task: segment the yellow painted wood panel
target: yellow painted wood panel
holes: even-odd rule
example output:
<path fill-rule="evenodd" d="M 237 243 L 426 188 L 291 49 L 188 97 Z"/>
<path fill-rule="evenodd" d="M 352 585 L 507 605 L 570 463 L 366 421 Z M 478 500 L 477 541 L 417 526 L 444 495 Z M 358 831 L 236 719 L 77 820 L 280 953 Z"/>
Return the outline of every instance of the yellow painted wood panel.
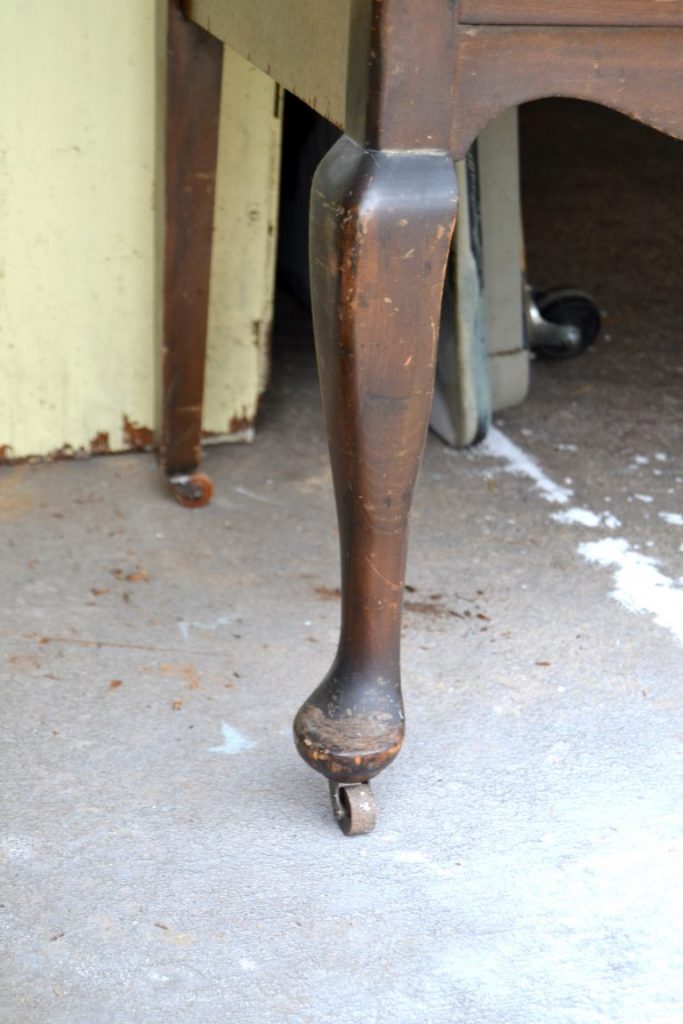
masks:
<path fill-rule="evenodd" d="M 203 426 L 210 434 L 245 436 L 244 427 L 254 419 L 259 397 L 267 384 L 275 261 L 281 125 L 278 87 L 270 78 L 227 48 L 224 57 L 221 121 L 219 136 L 219 169 L 215 211 L 206 381 Z"/>
<path fill-rule="evenodd" d="M 0 5 L 0 421 L 0 457 L 46 456 L 59 451 L 126 450 L 138 439 L 147 439 L 158 424 L 160 247 L 163 182 L 162 148 L 165 0 L 24 0 Z M 273 82 L 231 56 L 226 61 L 227 102 L 222 112 L 216 233 L 205 429 L 223 434 L 242 417 L 252 417 L 265 376 L 266 345 L 255 346 L 255 322 L 266 324 L 270 316 L 279 131 Z"/>
<path fill-rule="evenodd" d="M 97 4 L 84 0 L 25 0 L 0 4 L 0 223 L 0 445 L 8 445 L 16 456 L 50 453 L 68 446 L 87 450 L 107 439 L 113 450 L 127 446 L 123 419 L 152 428 L 154 415 L 154 229 L 152 209 L 154 191 L 155 11 L 153 0 L 127 0 Z"/>

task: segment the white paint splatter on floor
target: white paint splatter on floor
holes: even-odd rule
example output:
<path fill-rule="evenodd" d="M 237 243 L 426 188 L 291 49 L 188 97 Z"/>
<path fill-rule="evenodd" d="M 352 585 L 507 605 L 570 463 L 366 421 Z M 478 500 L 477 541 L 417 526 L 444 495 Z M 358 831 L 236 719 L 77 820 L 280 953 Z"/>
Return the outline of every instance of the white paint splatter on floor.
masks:
<path fill-rule="evenodd" d="M 670 630 L 679 641 L 683 644 L 683 588 L 679 587 L 656 567 L 658 563 L 655 558 L 638 554 L 624 538 L 609 537 L 602 540 L 579 545 L 579 552 L 590 562 L 614 568 L 614 580 L 616 584 L 610 595 L 631 611 L 646 611 L 653 615 L 656 624 Z"/>
<path fill-rule="evenodd" d="M 660 511 L 658 514 L 660 518 L 669 524 L 677 526 L 683 526 L 683 515 L 679 513 L 672 513 Z"/>
<path fill-rule="evenodd" d="M 579 525 L 594 529 L 603 526 L 609 529 L 614 529 L 621 525 L 620 520 L 611 513 L 607 512 L 597 514 L 588 509 L 577 507 L 573 507 L 568 510 L 554 513 L 552 515 L 553 520 L 565 525 Z"/>
<path fill-rule="evenodd" d="M 606 538 L 599 541 L 580 544 L 578 551 L 587 561 L 614 569 L 615 588 L 610 594 L 632 612 L 646 612 L 652 614 L 657 624 L 671 631 L 678 640 L 683 644 L 683 590 L 657 568 L 658 563 L 656 559 L 637 553 L 624 538 Z"/>
<path fill-rule="evenodd" d="M 219 628 L 233 624 L 237 616 L 231 615 L 218 616 L 214 621 L 206 622 L 183 620 L 179 620 L 178 625 L 178 629 L 181 636 L 184 641 L 189 641 L 192 629 L 203 631 L 215 631 Z"/>
<path fill-rule="evenodd" d="M 639 553 L 625 538 L 606 537 L 600 540 L 582 543 L 578 547 L 579 554 L 589 562 L 613 569 L 615 586 L 610 595 L 631 612 L 651 614 L 658 625 L 669 630 L 683 645 L 683 588 L 662 572 L 656 559 Z M 547 501 L 557 504 L 567 504 L 573 492 L 555 483 L 532 458 L 497 429 L 492 428 L 487 438 L 478 448 L 478 452 L 486 456 L 502 459 L 508 472 L 529 478 Z M 597 513 L 585 508 L 572 507 L 550 514 L 553 520 L 560 523 L 595 529 L 602 527 L 612 530 L 621 525 L 620 520 L 610 512 Z M 678 513 L 658 512 L 661 518 L 672 525 L 683 525 L 683 515 Z M 647 504 L 654 503 L 651 495 L 635 494 L 636 499 Z M 646 456 L 636 456 L 635 463 L 641 465 L 650 461 Z M 667 460 L 663 452 L 654 455 L 659 462 Z"/>
<path fill-rule="evenodd" d="M 247 738 L 234 727 L 222 721 L 221 726 L 223 741 L 221 745 L 210 748 L 210 752 L 219 753 L 230 755 L 236 754 L 252 748 L 256 746 L 256 742 Z"/>
<path fill-rule="evenodd" d="M 532 480 L 544 499 L 555 504 L 567 504 L 574 493 L 571 489 L 559 485 L 549 478 L 532 458 L 496 428 L 492 426 L 486 438 L 478 447 L 479 452 L 490 457 L 502 459 L 506 464 L 506 471 L 518 476 L 525 476 Z"/>
<path fill-rule="evenodd" d="M 605 526 L 606 526 L 610 529 L 615 529 L 621 526 L 622 524 L 618 517 L 613 514 L 609 512 L 604 512 L 602 515 L 602 520 Z"/>

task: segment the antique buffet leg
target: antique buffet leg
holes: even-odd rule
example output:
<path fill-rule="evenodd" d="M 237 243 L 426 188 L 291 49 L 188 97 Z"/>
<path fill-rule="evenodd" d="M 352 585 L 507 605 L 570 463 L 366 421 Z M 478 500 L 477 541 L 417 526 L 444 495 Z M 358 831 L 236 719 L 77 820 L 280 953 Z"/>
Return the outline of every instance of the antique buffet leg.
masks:
<path fill-rule="evenodd" d="M 210 266 L 223 44 L 183 16 L 179 0 L 169 0 L 168 11 L 166 146 L 166 224 L 164 262 L 162 413 L 160 460 L 178 502 L 189 507 L 207 504 L 213 490 L 208 476 L 197 471 L 201 456 L 201 422 L 208 313 Z"/>
<path fill-rule="evenodd" d="M 606 5 L 581 5 L 588 24 L 572 26 L 573 5 L 545 4 L 556 24 L 507 25 L 513 3 L 441 0 L 351 0 L 345 134 L 322 163 L 314 180 L 311 209 L 311 270 L 316 342 L 340 528 L 342 572 L 342 620 L 338 653 L 327 676 L 300 709 L 294 723 L 296 746 L 306 762 L 329 779 L 335 813 L 343 830 L 350 834 L 370 831 L 376 810 L 367 782 L 390 763 L 400 750 L 404 733 L 399 646 L 409 510 L 429 414 L 443 282 L 458 200 L 452 157 L 463 156 L 481 128 L 504 108 L 555 93 L 612 105 L 680 139 L 682 133 L 680 98 L 682 18 L 680 0 L 632 13 L 642 28 L 629 28 L 624 13 L 613 26 Z M 208 500 L 211 486 L 196 474 L 199 447 L 221 55 L 221 44 L 182 18 L 179 0 L 169 0 L 169 48 L 167 202 L 163 463 L 182 502 L 196 505 Z M 226 9 L 240 15 L 250 0 L 225 0 Z M 475 27 L 458 28 L 458 16 Z"/>
<path fill-rule="evenodd" d="M 366 783 L 397 756 L 404 736 L 399 649 L 409 509 L 426 432 L 433 386 L 439 318 L 447 258 L 456 215 L 457 189 L 452 159 L 446 152 L 369 150 L 344 136 L 322 162 L 313 180 L 311 208 L 311 275 L 317 354 L 339 519 L 342 569 L 342 620 L 338 653 L 327 676 L 299 711 L 294 724 L 296 746 L 307 763 L 330 779 L 334 810 L 343 830 L 350 834 L 369 831 L 374 825 L 374 804 Z"/>

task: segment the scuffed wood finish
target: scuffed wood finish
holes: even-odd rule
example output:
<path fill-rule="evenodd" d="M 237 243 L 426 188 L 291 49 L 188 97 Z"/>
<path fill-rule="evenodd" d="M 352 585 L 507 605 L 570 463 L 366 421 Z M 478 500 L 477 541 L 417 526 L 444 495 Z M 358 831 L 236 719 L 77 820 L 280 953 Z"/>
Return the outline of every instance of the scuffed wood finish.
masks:
<path fill-rule="evenodd" d="M 449 149 L 453 71 L 456 59 L 457 26 L 456 5 L 450 0 L 355 0 L 350 41 L 348 96 L 346 132 L 362 144 L 372 148 L 395 149 Z"/>
<path fill-rule="evenodd" d="M 450 148 L 460 158 L 490 118 L 518 103 L 553 95 L 570 96 L 606 104 L 673 136 L 681 136 L 683 0 L 446 0 L 278 0 L 186 0 L 187 13 L 208 31 L 215 34 L 365 146 L 380 148 Z"/>
<path fill-rule="evenodd" d="M 298 750 L 311 766 L 338 782 L 365 781 L 389 764 L 400 750 L 403 734 L 399 647 L 409 510 L 431 405 L 441 300 L 447 257 L 456 216 L 457 188 L 452 159 L 446 154 L 367 151 L 344 136 L 322 162 L 313 183 L 311 214 L 311 269 L 316 345 L 340 528 L 342 575 L 342 622 L 338 653 L 330 672 L 296 717 L 295 734 Z"/>
<path fill-rule="evenodd" d="M 565 96 L 595 102 L 611 107 L 674 137 L 683 138 L 683 29 L 635 28 L 629 30 L 604 28 L 469 27 L 459 31 L 454 95 L 452 149 L 457 157 L 462 157 L 485 125 L 504 110 L 527 101 L 549 96 Z"/>
<path fill-rule="evenodd" d="M 188 14 L 347 131 L 321 164 L 314 180 L 311 209 L 311 273 L 316 342 L 340 530 L 342 573 L 342 619 L 338 652 L 330 671 L 295 717 L 296 746 L 307 763 L 339 785 L 364 783 L 390 763 L 401 748 L 404 729 L 400 676 L 400 631 L 409 512 L 429 415 L 443 283 L 458 198 L 452 157 L 463 157 L 481 129 L 501 111 L 525 101 L 557 94 L 609 105 L 675 136 L 683 135 L 683 30 L 675 27 L 683 0 L 656 4 L 649 0 L 599 1 L 506 0 L 277 0 L 188 0 Z M 504 18 L 510 25 L 465 23 Z"/>
<path fill-rule="evenodd" d="M 186 15 L 223 41 L 361 143 L 387 148 L 443 148 L 447 147 L 450 91 L 446 69 L 452 68 L 455 52 L 456 4 L 447 0 L 340 0 L 185 0 Z M 426 117 L 420 97 L 443 96 Z"/>
<path fill-rule="evenodd" d="M 460 23 L 512 25 L 528 24 L 541 26 L 554 24 L 573 25 L 578 26 L 583 25 L 670 26 L 683 25 L 683 0 L 560 0 L 554 3 L 550 0 L 459 0 Z"/>
<path fill-rule="evenodd" d="M 365 4 L 368 0 L 335 0 L 329 3 L 318 0 L 185 0 L 185 10 L 188 17 L 228 45 L 339 127 L 343 127 L 345 119 L 347 67 L 349 45 L 351 8 L 353 4 Z"/>
<path fill-rule="evenodd" d="M 223 48 L 220 42 L 183 17 L 178 0 L 170 0 L 168 12 L 166 167 L 166 225 L 164 258 L 163 383 L 160 455 L 162 466 L 170 477 L 191 474 L 199 464 L 201 445 L 201 420 L 208 311 L 213 211 L 217 156 L 218 124 Z"/>

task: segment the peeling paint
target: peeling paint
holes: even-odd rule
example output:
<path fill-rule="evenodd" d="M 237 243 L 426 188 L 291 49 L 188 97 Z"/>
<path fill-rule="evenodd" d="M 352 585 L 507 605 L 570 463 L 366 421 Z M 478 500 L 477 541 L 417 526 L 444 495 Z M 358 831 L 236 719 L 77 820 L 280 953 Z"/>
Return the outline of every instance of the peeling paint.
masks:
<path fill-rule="evenodd" d="M 254 419 L 249 417 L 245 413 L 241 416 L 233 416 L 230 420 L 228 426 L 228 431 L 230 434 L 234 434 L 249 430 L 253 427 Z"/>
<path fill-rule="evenodd" d="M 105 454 L 110 452 L 109 432 L 98 432 L 90 441 L 90 453 L 94 455 Z"/>
<path fill-rule="evenodd" d="M 154 432 L 150 429 L 140 425 L 130 420 L 124 413 L 123 418 L 122 429 L 125 440 L 131 450 L 136 451 L 147 451 L 152 449 L 154 445 Z"/>
<path fill-rule="evenodd" d="M 17 466 L 25 464 L 37 464 L 50 463 L 58 461 L 85 459 L 91 454 L 83 447 L 75 447 L 69 444 L 65 444 L 59 448 L 42 455 L 31 454 L 18 457 L 14 457 L 12 447 L 8 445 L 0 446 L 0 464 L 10 466 Z"/>

